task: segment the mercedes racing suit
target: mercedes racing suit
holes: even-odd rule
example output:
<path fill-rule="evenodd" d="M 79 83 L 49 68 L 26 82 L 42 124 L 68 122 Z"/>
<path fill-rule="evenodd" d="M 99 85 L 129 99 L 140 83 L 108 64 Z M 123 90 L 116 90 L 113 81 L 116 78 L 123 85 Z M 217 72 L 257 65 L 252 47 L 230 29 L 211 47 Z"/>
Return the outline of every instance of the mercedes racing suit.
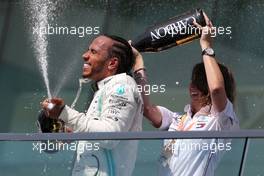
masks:
<path fill-rule="evenodd" d="M 117 132 L 138 131 L 142 131 L 143 105 L 143 101 L 141 95 L 137 89 L 137 85 L 133 78 L 124 73 L 108 77 L 98 82 L 97 85 L 99 90 L 95 94 L 86 114 L 77 112 L 66 105 L 59 117 L 63 121 L 76 132 Z M 93 143 L 99 143 L 99 149 L 90 150 L 80 149 L 78 146 L 76 159 L 72 173 L 75 176 L 83 175 L 88 176 L 92 175 L 109 176 L 130 176 L 134 168 L 137 152 L 137 141 L 118 141 L 107 140 L 103 141 L 96 141 Z M 78 145 L 84 146 L 93 141 L 79 141 Z"/>

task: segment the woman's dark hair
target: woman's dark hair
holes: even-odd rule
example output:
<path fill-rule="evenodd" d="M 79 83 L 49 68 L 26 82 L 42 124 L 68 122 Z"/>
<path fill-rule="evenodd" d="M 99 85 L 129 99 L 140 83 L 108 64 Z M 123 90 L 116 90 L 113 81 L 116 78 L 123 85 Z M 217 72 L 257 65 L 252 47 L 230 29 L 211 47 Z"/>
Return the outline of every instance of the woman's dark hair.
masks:
<path fill-rule="evenodd" d="M 209 89 L 206 76 L 205 70 L 204 63 L 197 63 L 193 68 L 191 80 L 194 85 L 204 94 L 202 95 L 208 96 L 207 104 L 211 103 L 211 100 L 209 94 Z M 222 73 L 224 79 L 225 89 L 226 94 L 229 100 L 233 103 L 234 103 L 235 99 L 236 89 L 235 85 L 235 81 L 233 75 L 229 69 L 225 66 L 219 63 L 218 64 L 218 65 Z"/>
<path fill-rule="evenodd" d="M 119 61 L 119 63 L 116 74 L 123 73 L 127 73 L 129 74 L 135 62 L 135 59 L 133 53 L 132 48 L 128 42 L 124 39 L 120 37 L 117 36 L 104 34 L 104 36 L 105 36 L 112 39 L 114 42 L 113 46 L 109 49 L 109 57 L 117 57 Z"/>

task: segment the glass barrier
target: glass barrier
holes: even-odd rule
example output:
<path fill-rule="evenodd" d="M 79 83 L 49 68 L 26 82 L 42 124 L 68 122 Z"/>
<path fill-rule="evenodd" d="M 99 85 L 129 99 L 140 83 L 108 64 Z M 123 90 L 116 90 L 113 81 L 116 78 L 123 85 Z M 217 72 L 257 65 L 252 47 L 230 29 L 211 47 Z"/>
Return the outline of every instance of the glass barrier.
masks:
<path fill-rule="evenodd" d="M 104 150 L 102 142 L 113 142 L 130 143 L 138 142 L 138 149 L 137 153 L 135 147 L 129 147 L 122 151 L 119 151 L 122 159 L 123 158 L 135 155 L 136 157 L 135 167 L 132 176 L 145 175 L 151 175 L 155 176 L 164 171 L 160 167 L 164 162 L 164 150 L 163 143 L 165 139 L 155 139 L 125 140 L 120 141 L 114 140 L 103 141 L 95 140 L 91 140 L 85 143 L 85 146 L 81 141 L 54 142 L 54 140 L 30 141 L 0 141 L 0 153 L 1 157 L 0 164 L 1 175 L 10 176 L 16 175 L 18 172 L 20 176 L 33 175 L 51 176 L 62 175 L 71 175 L 76 158 L 76 151 L 85 150 L 95 151 L 98 150 Z M 180 152 L 190 152 L 190 150 L 207 150 L 213 153 L 219 151 L 224 151 L 223 157 L 221 158 L 215 173 L 216 176 L 228 175 L 232 176 L 241 175 L 257 175 L 264 173 L 264 169 L 262 166 L 264 159 L 262 148 L 264 141 L 263 139 L 239 138 L 234 138 L 225 143 L 220 144 L 223 139 L 210 138 L 204 139 L 192 139 L 173 139 L 176 140 L 183 140 L 188 141 L 193 146 L 188 146 L 184 145 L 176 147 L 174 154 Z M 206 146 L 208 143 L 202 143 L 201 141 L 211 140 L 218 141 L 215 145 Z M 123 169 L 124 165 L 119 163 L 115 168 L 118 169 Z M 187 161 L 191 167 L 193 161 L 186 158 L 186 163 Z M 244 147 L 247 141 L 247 148 Z"/>

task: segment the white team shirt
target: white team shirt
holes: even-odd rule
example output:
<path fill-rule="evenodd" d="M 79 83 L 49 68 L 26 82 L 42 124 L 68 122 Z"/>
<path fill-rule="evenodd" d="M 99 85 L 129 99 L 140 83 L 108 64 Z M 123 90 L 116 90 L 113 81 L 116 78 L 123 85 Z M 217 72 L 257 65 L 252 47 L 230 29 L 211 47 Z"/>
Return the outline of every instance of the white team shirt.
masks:
<path fill-rule="evenodd" d="M 160 161 L 162 165 L 161 175 L 186 176 L 214 176 L 214 171 L 224 151 L 228 151 L 231 150 L 231 139 L 176 139 L 174 140 L 164 140 L 164 150 Z M 160 129 L 165 130 L 169 128 L 169 131 L 209 131 L 232 130 L 239 129 L 239 122 L 237 118 L 233 108 L 233 104 L 228 100 L 225 108 L 222 112 L 218 112 L 213 109 L 213 107 L 208 105 L 202 108 L 192 117 L 190 105 L 186 105 L 184 110 L 186 114 L 181 116 L 179 113 L 175 113 L 163 107 L 158 106 L 162 116 L 162 124 Z"/>
<path fill-rule="evenodd" d="M 77 112 L 66 105 L 59 118 L 65 122 L 67 126 L 71 127 L 76 132 L 117 132 L 138 131 L 142 131 L 143 105 L 143 101 L 140 93 L 138 92 L 137 85 L 133 78 L 124 73 L 105 78 L 97 83 L 99 89 L 95 94 L 86 114 Z M 113 141 L 109 140 L 107 141 L 93 141 L 100 143 L 99 150 L 77 150 L 77 155 L 73 171 L 74 176 L 80 175 L 85 176 L 95 175 L 108 176 L 130 176 L 134 168 L 137 152 L 137 141 Z M 79 145 L 84 145 L 92 141 L 79 141 Z"/>

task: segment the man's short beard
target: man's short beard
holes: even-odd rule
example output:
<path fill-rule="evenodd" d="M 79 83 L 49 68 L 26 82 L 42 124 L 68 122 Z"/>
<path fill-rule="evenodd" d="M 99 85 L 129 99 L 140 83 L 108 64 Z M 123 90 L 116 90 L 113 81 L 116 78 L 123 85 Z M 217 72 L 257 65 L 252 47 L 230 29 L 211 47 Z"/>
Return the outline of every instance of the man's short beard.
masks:
<path fill-rule="evenodd" d="M 99 81 L 100 80 L 104 78 L 100 78 L 103 76 L 101 76 L 103 71 L 104 71 L 104 63 L 102 63 L 101 67 L 97 67 L 96 69 L 92 69 L 89 75 L 87 75 L 83 74 L 82 77 L 85 78 L 91 79 L 95 81 Z M 96 80 L 94 78 L 95 75 L 97 75 L 96 78 Z M 99 78 L 98 76 L 99 74 Z"/>

